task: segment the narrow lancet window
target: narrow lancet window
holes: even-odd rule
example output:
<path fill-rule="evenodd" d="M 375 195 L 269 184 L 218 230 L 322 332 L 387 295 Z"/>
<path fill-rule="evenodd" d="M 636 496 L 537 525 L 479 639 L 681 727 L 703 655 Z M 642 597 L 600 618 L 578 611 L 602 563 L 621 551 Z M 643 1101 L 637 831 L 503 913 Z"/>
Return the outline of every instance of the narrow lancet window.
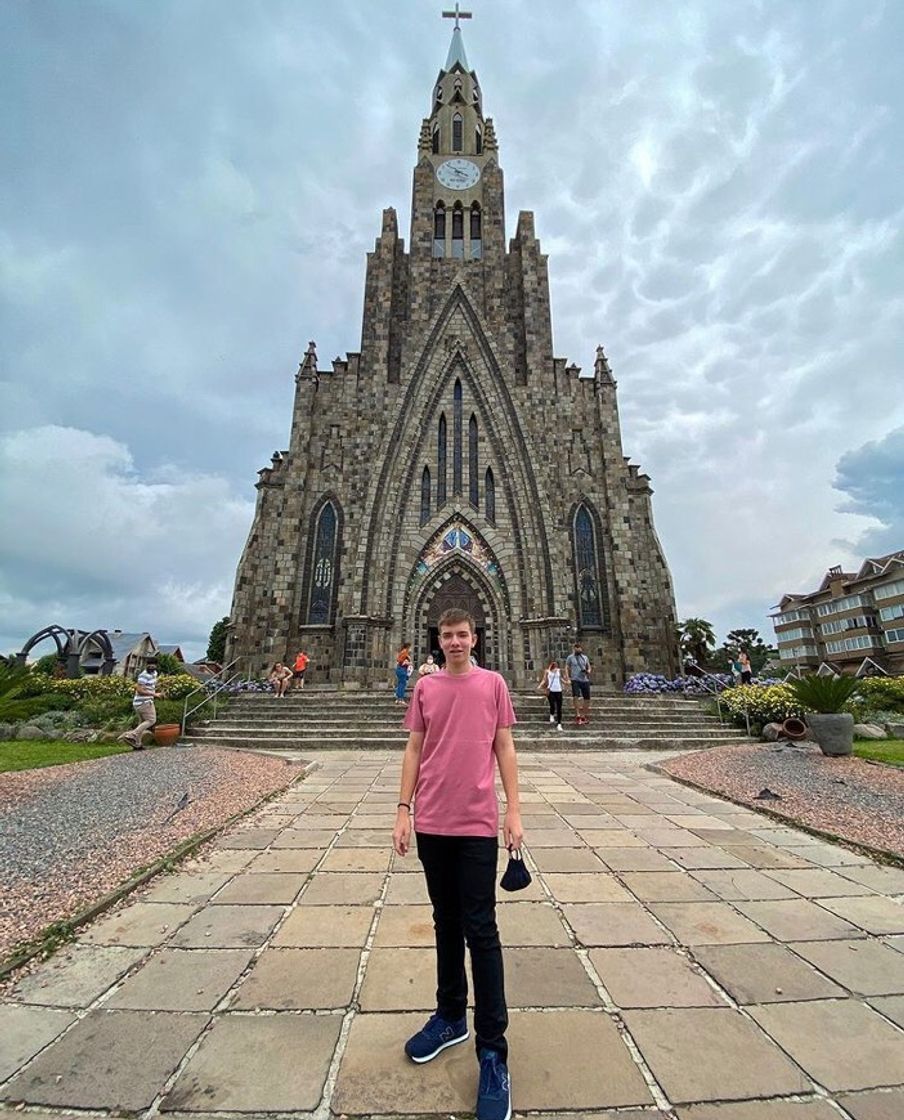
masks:
<path fill-rule="evenodd" d="M 603 613 L 599 579 L 599 569 L 596 536 L 593 521 L 587 507 L 581 504 L 575 514 L 573 526 L 573 540 L 576 586 L 578 615 L 581 628 L 598 628 L 603 626 Z"/>
<path fill-rule="evenodd" d="M 438 154 L 440 150 L 440 130 L 438 126 L 432 131 L 432 150 L 433 154 Z"/>
<path fill-rule="evenodd" d="M 452 258 L 463 259 L 464 255 L 464 211 L 461 203 L 455 203 L 452 212 Z"/>
<path fill-rule="evenodd" d="M 420 522 L 421 526 L 425 525 L 430 519 L 431 513 L 431 486 L 430 471 L 428 466 L 424 466 L 422 474 L 421 489 Z"/>
<path fill-rule="evenodd" d="M 441 258 L 445 256 L 446 218 L 446 212 L 444 204 L 441 201 L 436 204 L 434 211 L 434 225 L 433 258 Z"/>
<path fill-rule="evenodd" d="M 479 259 L 482 257 L 482 218 L 480 205 L 476 202 L 472 204 L 470 211 L 470 237 L 471 259 Z"/>
<path fill-rule="evenodd" d="M 496 517 L 495 500 L 495 483 L 492 468 L 488 467 L 485 476 L 485 514 L 487 521 L 494 525 Z"/>
<path fill-rule="evenodd" d="M 476 418 L 472 413 L 469 422 L 469 502 L 475 510 L 479 509 L 478 442 L 478 426 Z"/>
<path fill-rule="evenodd" d="M 477 155 L 482 154 L 483 148 L 482 133 L 479 128 L 475 130 L 475 151 Z"/>
<path fill-rule="evenodd" d="M 441 508 L 446 502 L 447 495 L 446 490 L 446 457 L 447 425 L 444 413 L 439 418 L 437 448 L 437 509 Z"/>
<path fill-rule="evenodd" d="M 457 379 L 454 386 L 453 403 L 453 495 L 459 496 L 462 492 L 462 383 Z"/>
<path fill-rule="evenodd" d="M 463 149 L 463 120 L 461 115 L 457 113 L 453 116 L 452 128 L 452 150 L 455 152 L 461 152 Z"/>
<path fill-rule="evenodd" d="M 331 502 L 327 502 L 320 511 L 316 524 L 314 548 L 312 558 L 312 573 L 307 620 L 309 624 L 328 624 L 330 620 L 333 596 L 336 579 L 336 544 L 337 516 L 335 508 Z"/>

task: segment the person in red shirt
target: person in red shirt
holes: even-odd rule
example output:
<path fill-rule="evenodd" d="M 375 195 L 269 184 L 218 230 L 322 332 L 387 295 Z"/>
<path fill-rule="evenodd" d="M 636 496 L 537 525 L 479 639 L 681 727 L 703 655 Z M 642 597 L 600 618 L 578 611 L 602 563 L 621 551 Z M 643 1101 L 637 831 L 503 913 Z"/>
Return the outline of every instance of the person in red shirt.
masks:
<path fill-rule="evenodd" d="M 297 653 L 293 667 L 294 689 L 304 689 L 305 675 L 309 662 L 309 656 L 302 650 Z"/>
<path fill-rule="evenodd" d="M 405 1053 L 416 1063 L 428 1062 L 446 1048 L 468 1039 L 465 945 L 469 947 L 474 988 L 474 1025 L 480 1070 L 476 1120 L 509 1120 L 511 1104 L 505 1032 L 508 1024 L 502 954 L 495 913 L 498 837 L 498 809 L 494 771 L 498 768 L 506 799 L 503 834 L 506 847 L 519 849 L 523 841 L 515 747 L 511 729 L 516 721 L 506 683 L 499 674 L 471 664 L 470 655 L 476 642 L 475 621 L 466 611 L 452 608 L 439 618 L 439 641 L 445 657 L 445 670 L 418 679 L 403 724 L 410 731 L 404 754 L 393 846 L 399 857 L 409 852 L 413 817 L 418 858 L 422 864 L 433 909 L 437 959 L 437 1009 L 422 1029 L 405 1043 Z"/>

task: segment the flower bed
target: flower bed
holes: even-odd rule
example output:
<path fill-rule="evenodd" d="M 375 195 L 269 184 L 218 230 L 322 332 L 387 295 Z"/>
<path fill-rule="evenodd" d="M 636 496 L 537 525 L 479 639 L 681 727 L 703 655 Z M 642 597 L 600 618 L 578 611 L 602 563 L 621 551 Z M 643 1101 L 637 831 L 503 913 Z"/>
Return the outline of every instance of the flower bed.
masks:
<path fill-rule="evenodd" d="M 624 688 L 624 692 L 629 695 L 682 694 L 692 696 L 712 695 L 715 685 L 720 691 L 731 686 L 731 677 L 726 674 L 713 674 L 706 677 L 688 676 L 679 676 L 671 679 L 659 674 L 641 673 L 629 679 Z"/>

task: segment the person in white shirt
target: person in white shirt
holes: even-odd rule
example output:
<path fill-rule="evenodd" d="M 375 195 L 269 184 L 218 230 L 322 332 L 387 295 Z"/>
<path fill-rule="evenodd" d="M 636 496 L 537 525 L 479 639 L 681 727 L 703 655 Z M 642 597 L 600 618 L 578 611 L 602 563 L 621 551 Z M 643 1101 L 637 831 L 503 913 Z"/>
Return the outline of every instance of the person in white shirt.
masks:
<path fill-rule="evenodd" d="M 156 710 L 154 701 L 157 695 L 157 660 L 152 658 L 147 661 L 145 668 L 138 676 L 132 701 L 133 711 L 139 721 L 138 725 L 132 732 L 126 732 L 119 736 L 119 740 L 130 743 L 133 750 L 143 750 L 143 736 L 146 731 L 152 728 L 157 721 Z"/>
<path fill-rule="evenodd" d="M 563 676 L 558 660 L 551 660 L 544 673 L 538 689 L 546 692 L 550 710 L 549 722 L 556 725 L 557 731 L 562 731 Z"/>

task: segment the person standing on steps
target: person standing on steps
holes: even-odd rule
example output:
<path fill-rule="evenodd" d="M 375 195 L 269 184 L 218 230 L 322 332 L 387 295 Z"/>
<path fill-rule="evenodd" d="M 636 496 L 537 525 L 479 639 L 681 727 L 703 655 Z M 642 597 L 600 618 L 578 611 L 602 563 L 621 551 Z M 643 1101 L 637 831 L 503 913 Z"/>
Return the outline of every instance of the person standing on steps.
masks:
<path fill-rule="evenodd" d="M 410 642 L 404 642 L 396 655 L 395 675 L 396 679 L 395 700 L 396 704 L 406 704 L 406 691 L 411 671 Z"/>
<path fill-rule="evenodd" d="M 309 657 L 305 651 L 301 650 L 297 653 L 293 666 L 293 688 L 296 690 L 303 690 L 305 682 L 305 675 L 309 662 Z"/>
<path fill-rule="evenodd" d="M 438 622 L 445 671 L 419 678 L 403 723 L 410 732 L 404 752 L 393 847 L 401 858 L 409 851 L 413 811 L 416 846 L 433 908 L 437 967 L 437 1009 L 420 1030 L 405 1042 L 405 1053 L 414 1063 L 427 1063 L 447 1048 L 468 1040 L 465 946 L 469 948 L 474 986 L 474 1031 L 480 1069 L 476 1112 L 477 1120 L 510 1120 L 511 1098 L 506 1031 L 508 1024 L 502 952 L 495 915 L 498 836 L 498 807 L 494 775 L 497 766 L 507 802 L 502 832 L 508 849 L 521 848 L 523 838 L 518 789 L 517 761 L 511 728 L 516 721 L 506 683 L 499 674 L 471 664 L 470 654 L 476 640 L 475 621 L 465 610 L 453 608 L 444 612 Z"/>
<path fill-rule="evenodd" d="M 549 722 L 556 725 L 557 731 L 562 731 L 563 680 L 561 669 L 557 660 L 551 660 L 544 671 L 543 678 L 538 688 L 546 693 L 549 706 Z"/>
<path fill-rule="evenodd" d="M 588 724 L 590 711 L 590 687 L 591 665 L 580 643 L 575 643 L 572 652 L 566 660 L 566 672 L 571 684 L 576 723 L 579 726 Z"/>

